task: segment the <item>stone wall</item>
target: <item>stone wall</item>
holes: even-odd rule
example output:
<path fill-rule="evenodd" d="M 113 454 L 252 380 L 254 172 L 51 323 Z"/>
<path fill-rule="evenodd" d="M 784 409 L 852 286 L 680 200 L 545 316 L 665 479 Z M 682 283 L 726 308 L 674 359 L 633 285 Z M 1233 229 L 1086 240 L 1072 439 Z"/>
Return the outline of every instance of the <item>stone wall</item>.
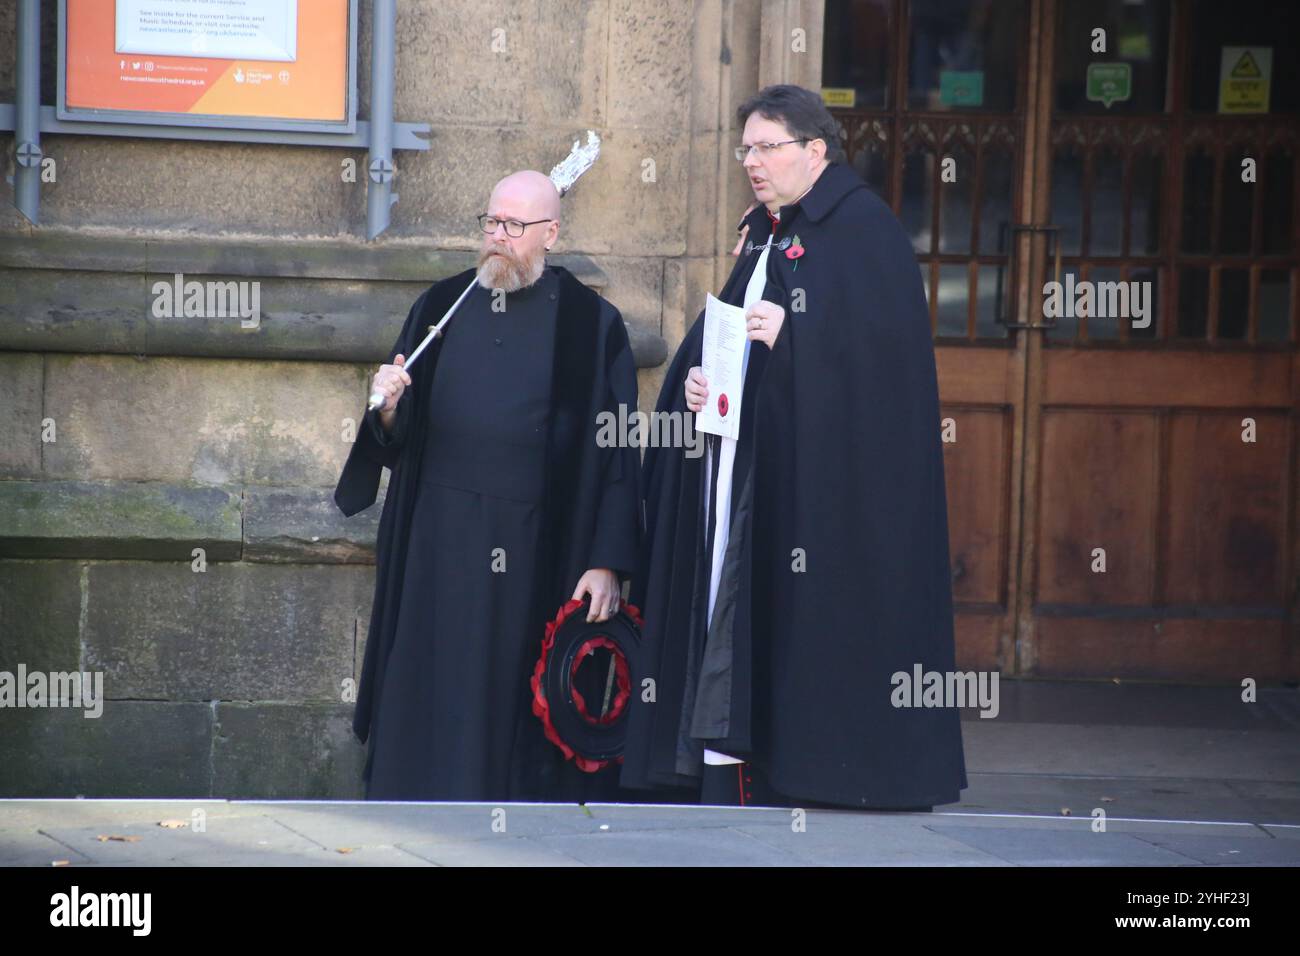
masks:
<path fill-rule="evenodd" d="M 431 124 L 430 150 L 398 152 L 392 225 L 375 243 L 365 242 L 365 185 L 343 181 L 343 160 L 365 167 L 365 152 L 341 149 L 44 134 L 58 179 L 42 186 L 41 224 L 33 227 L 14 209 L 9 185 L 0 190 L 0 671 L 102 671 L 107 702 L 99 719 L 68 708 L 0 709 L 0 795 L 359 797 L 363 750 L 350 733 L 350 690 L 359 676 L 373 585 L 373 544 L 380 506 L 344 520 L 329 498 L 348 450 L 374 365 L 386 355 L 411 303 L 428 284 L 469 266 L 478 242 L 474 221 L 496 179 L 515 168 L 549 169 L 588 127 L 602 135 L 602 158 L 566 200 L 557 258 L 622 309 L 638 356 L 641 407 L 653 405 L 667 359 L 703 303 L 729 272 L 734 223 L 749 201 L 747 184 L 726 148 L 739 141 L 734 107 L 764 82 L 817 83 L 822 4 L 800 0 L 508 0 L 399 0 L 395 118 Z M 259 282 L 262 317 L 257 329 L 242 329 L 238 318 L 155 318 L 150 289 L 178 272 L 189 278 Z M 0 102 L 13 102 L 13 4 L 0 17 Z M 55 101 L 55 3 L 43 4 L 43 103 Z M 361 0 L 359 46 L 360 116 L 367 116 L 369 1 Z M 783 38 L 806 23 L 810 52 L 791 57 Z M 13 135 L 0 133 L 11 172 Z M 491 51 L 496 29 L 504 30 L 504 51 Z"/>

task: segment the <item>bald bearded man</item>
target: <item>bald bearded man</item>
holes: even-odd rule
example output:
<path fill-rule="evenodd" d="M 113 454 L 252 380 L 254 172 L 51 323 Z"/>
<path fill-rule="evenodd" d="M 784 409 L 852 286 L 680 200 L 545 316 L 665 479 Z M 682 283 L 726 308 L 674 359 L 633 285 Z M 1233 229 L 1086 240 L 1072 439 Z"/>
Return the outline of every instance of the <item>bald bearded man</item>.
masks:
<path fill-rule="evenodd" d="M 334 496 L 347 516 L 374 503 L 382 467 L 391 471 L 378 532 L 376 588 L 353 727 L 368 750 L 364 773 L 366 798 L 383 800 L 586 801 L 619 799 L 617 765 L 592 775 L 579 770 L 549 741 L 531 709 L 530 678 L 548 622 L 569 598 L 590 598 L 587 620 L 605 620 L 619 609 L 621 583 L 630 575 L 640 539 L 639 458 L 636 447 L 600 447 L 596 441 L 598 414 L 637 406 L 636 368 L 620 312 L 563 268 L 545 262 L 560 230 L 560 196 L 548 176 L 523 170 L 498 182 L 478 223 L 483 235 L 477 268 L 434 284 L 413 304 L 401 333 L 370 387 L 386 396 L 383 407 L 366 414 Z M 476 276 L 476 284 L 435 341 L 408 370 L 405 359 Z"/>

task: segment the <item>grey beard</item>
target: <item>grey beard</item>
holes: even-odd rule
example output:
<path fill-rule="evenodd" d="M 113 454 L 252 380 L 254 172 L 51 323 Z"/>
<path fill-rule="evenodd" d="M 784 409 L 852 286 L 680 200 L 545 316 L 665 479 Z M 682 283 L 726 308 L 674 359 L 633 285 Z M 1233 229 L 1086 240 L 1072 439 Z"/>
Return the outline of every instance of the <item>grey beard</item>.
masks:
<path fill-rule="evenodd" d="M 532 261 L 517 262 L 504 256 L 492 256 L 480 265 L 477 271 L 477 280 L 479 285 L 490 290 L 500 289 L 508 293 L 513 293 L 532 285 L 540 278 L 545 266 L 545 254 L 540 254 Z"/>

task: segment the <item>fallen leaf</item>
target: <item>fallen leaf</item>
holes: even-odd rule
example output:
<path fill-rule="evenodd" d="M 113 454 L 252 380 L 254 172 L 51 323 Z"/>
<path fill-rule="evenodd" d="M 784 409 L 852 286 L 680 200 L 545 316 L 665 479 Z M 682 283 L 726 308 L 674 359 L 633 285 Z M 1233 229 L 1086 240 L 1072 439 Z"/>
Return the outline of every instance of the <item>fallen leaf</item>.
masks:
<path fill-rule="evenodd" d="M 172 829 L 181 828 L 185 828 L 189 826 L 189 821 L 177 819 L 171 819 L 167 820 L 161 821 L 157 824 L 161 827 Z"/>
<path fill-rule="evenodd" d="M 69 860 L 55 860 L 51 862 L 51 866 L 65 866 L 69 865 Z"/>
<path fill-rule="evenodd" d="M 100 842 L 114 841 L 127 842 L 138 842 L 141 838 L 136 835 L 123 836 L 121 835 L 98 835 L 97 838 Z"/>

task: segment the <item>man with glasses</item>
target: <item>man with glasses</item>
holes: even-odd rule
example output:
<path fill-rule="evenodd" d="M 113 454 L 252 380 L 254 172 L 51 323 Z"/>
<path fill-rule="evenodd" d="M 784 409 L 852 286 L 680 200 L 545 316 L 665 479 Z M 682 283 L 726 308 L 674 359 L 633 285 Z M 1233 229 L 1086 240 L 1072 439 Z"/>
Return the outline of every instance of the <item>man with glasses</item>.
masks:
<path fill-rule="evenodd" d="M 655 701 L 634 697 L 622 781 L 628 787 L 699 785 L 702 803 L 924 810 L 958 800 L 966 781 L 958 711 L 928 686 L 954 672 L 954 639 L 945 491 L 936 373 L 928 309 L 910 240 L 887 205 L 842 161 L 837 125 L 815 92 L 785 84 L 766 88 L 741 106 L 742 141 L 734 150 L 757 200 L 741 224 L 737 261 L 719 299 L 744 309 L 747 330 L 739 439 L 709 435 L 706 455 L 690 459 L 679 449 L 648 448 L 644 461 L 647 546 L 630 596 L 646 620 L 640 681 L 653 680 Z M 664 380 L 656 412 L 696 413 L 715 397 L 701 370 L 703 316 L 686 335 Z M 925 675 L 927 691 L 902 695 L 898 675 Z"/>
<path fill-rule="evenodd" d="M 637 385 L 628 335 L 619 311 L 561 267 L 545 262 L 560 230 L 560 196 L 550 178 L 524 170 L 498 182 L 478 223 L 483 235 L 476 268 L 430 286 L 412 306 L 401 334 L 370 385 L 385 403 L 366 415 L 334 496 L 346 515 L 374 502 L 381 467 L 392 469 L 378 534 L 376 590 L 353 726 L 358 738 L 369 744 L 364 776 L 368 800 L 585 800 L 617 798 L 617 767 L 589 775 L 566 762 L 531 711 L 529 679 L 549 620 L 568 599 L 589 599 L 588 621 L 605 621 L 619 609 L 621 580 L 631 574 L 640 535 L 637 448 L 597 446 L 598 415 L 636 407 Z M 472 281 L 474 285 L 439 336 L 408 371 L 406 357 Z"/>

